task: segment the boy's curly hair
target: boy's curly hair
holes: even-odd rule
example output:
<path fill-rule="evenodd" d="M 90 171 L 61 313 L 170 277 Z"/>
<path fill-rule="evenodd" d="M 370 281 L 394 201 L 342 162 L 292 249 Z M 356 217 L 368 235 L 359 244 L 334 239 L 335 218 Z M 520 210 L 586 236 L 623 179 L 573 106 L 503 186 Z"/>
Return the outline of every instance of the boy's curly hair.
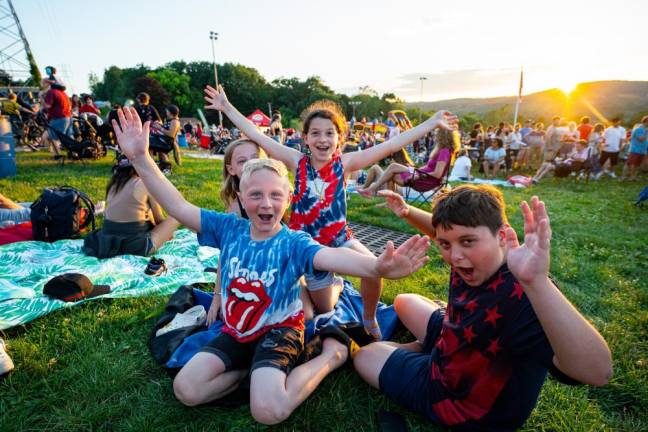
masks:
<path fill-rule="evenodd" d="M 505 211 L 505 203 L 502 193 L 495 187 L 488 185 L 461 185 L 461 186 L 440 194 L 434 200 L 432 204 L 432 226 L 435 230 L 439 226 L 446 230 L 450 230 L 452 225 L 458 225 L 471 227 L 486 226 L 494 236 L 503 225 L 508 223 Z"/>

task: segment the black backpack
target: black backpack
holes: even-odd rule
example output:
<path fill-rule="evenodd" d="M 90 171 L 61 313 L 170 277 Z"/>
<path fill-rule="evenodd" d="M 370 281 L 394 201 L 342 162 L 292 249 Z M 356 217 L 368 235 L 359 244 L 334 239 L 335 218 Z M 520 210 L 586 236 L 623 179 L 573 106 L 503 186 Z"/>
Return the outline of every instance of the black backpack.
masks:
<path fill-rule="evenodd" d="M 94 231 L 95 221 L 94 204 L 86 194 L 72 187 L 62 186 L 63 187 L 45 188 L 41 195 L 31 206 L 31 212 L 32 232 L 34 240 L 52 242 L 57 240 L 78 238 L 91 224 Z"/>

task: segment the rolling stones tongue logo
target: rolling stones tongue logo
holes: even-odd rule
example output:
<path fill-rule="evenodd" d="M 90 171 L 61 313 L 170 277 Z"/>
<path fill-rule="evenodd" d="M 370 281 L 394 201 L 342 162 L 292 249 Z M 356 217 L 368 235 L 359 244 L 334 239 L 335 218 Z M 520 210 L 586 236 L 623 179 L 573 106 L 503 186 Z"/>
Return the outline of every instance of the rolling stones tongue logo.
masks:
<path fill-rule="evenodd" d="M 227 301 L 225 306 L 226 312 L 226 321 L 240 333 L 245 333 L 250 329 L 254 328 L 265 311 L 271 305 L 271 299 L 265 292 L 262 282 L 258 280 L 248 281 L 244 277 L 240 277 L 233 280 L 227 290 Z"/>

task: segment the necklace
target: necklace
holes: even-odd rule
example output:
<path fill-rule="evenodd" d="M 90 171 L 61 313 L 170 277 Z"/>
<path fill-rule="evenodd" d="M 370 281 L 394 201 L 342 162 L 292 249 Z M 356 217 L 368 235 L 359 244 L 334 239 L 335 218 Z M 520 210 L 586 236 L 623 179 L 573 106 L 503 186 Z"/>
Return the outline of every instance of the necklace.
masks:
<path fill-rule="evenodd" d="M 320 203 L 324 203 L 326 200 L 326 191 L 327 183 L 323 181 L 319 175 L 318 171 L 312 167 L 313 178 L 312 183 L 312 187 L 315 191 L 318 197 Z"/>

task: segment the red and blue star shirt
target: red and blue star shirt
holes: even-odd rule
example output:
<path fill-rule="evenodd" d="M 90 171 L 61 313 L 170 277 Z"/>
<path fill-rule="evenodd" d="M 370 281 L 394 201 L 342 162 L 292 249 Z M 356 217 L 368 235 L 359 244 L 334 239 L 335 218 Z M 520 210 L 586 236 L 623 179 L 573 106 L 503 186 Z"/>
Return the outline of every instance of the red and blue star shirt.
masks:
<path fill-rule="evenodd" d="M 328 163 L 318 170 L 313 167 L 310 156 L 304 155 L 299 161 L 295 176 L 295 189 L 291 205 L 291 213 L 288 225 L 292 229 L 309 233 L 320 244 L 331 247 L 339 247 L 352 238 L 352 234 L 346 220 L 347 209 L 346 182 L 340 153 L 336 153 Z"/>
<path fill-rule="evenodd" d="M 452 270 L 449 291 L 449 300 L 440 335 L 431 353 L 430 368 L 430 397 L 432 414 L 444 425 L 465 427 L 470 430 L 505 430 L 519 428 L 529 416 L 536 403 L 539 393 L 548 371 L 561 381 L 570 384 L 577 383 L 557 369 L 552 362 L 554 354 L 535 313 L 521 285 L 504 264 L 491 278 L 479 287 L 471 287 L 462 280 L 458 274 Z"/>

